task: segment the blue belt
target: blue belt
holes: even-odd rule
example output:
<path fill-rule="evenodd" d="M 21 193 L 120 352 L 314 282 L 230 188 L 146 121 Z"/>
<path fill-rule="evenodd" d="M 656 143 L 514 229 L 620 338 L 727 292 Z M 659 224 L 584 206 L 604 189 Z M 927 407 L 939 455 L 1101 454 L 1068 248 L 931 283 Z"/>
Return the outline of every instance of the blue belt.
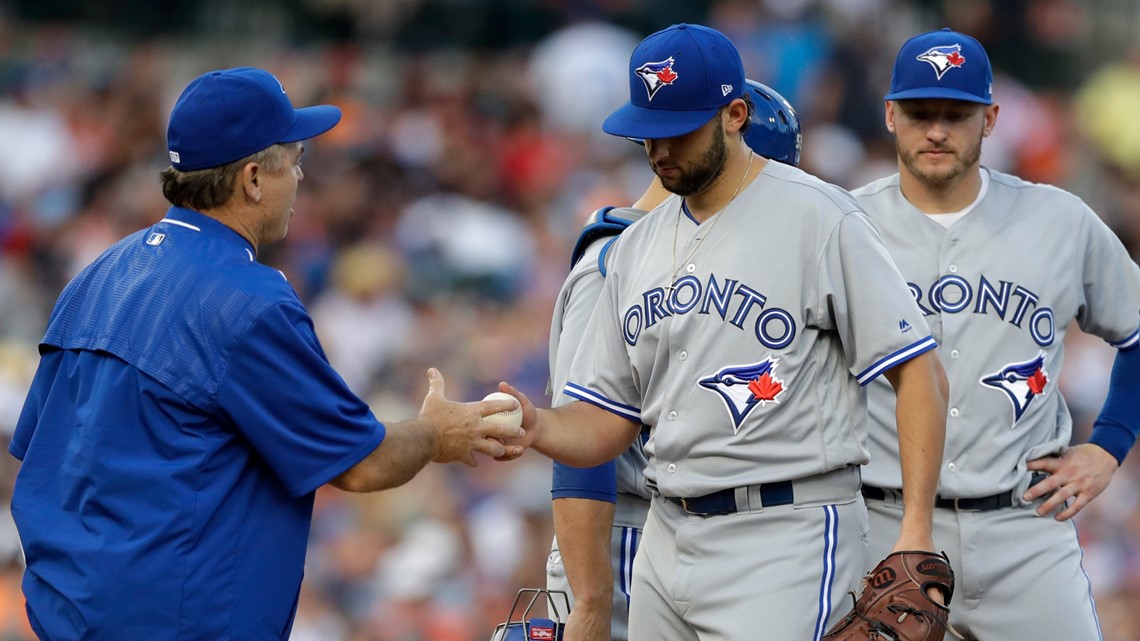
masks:
<path fill-rule="evenodd" d="M 1011 507 L 1019 504 L 1015 498 L 1018 490 L 1012 490 L 988 496 L 967 498 L 950 498 L 936 497 L 935 506 L 937 508 L 959 511 L 989 511 Z M 863 497 L 875 500 L 885 500 L 887 496 L 887 491 L 881 488 L 870 486 L 862 486 Z M 1039 472 L 1033 472 L 1031 479 L 1030 487 L 1044 480 L 1047 475 Z M 891 490 L 901 496 L 901 490 Z"/>
<path fill-rule="evenodd" d="M 665 497 L 680 506 L 689 514 L 703 516 L 732 514 L 741 510 L 736 501 L 737 488 L 731 488 L 698 497 Z M 771 507 L 790 504 L 794 503 L 793 486 L 791 481 L 778 482 L 759 485 L 759 491 L 762 507 Z"/>

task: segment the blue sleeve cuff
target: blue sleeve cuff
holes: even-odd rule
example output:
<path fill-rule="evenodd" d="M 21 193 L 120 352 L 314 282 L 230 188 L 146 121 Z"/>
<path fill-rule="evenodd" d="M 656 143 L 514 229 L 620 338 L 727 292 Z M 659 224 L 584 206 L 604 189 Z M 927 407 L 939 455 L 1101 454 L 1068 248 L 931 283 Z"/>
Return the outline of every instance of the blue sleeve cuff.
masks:
<path fill-rule="evenodd" d="M 1089 443 L 1100 446 L 1113 456 L 1121 465 L 1136 440 L 1136 436 L 1128 427 L 1100 417 L 1096 422 L 1092 434 L 1089 439 Z"/>
<path fill-rule="evenodd" d="M 586 468 L 578 468 L 554 462 L 551 494 L 553 499 L 566 498 L 581 498 L 616 503 L 617 493 L 616 462 L 610 461 L 597 466 Z"/>
<path fill-rule="evenodd" d="M 1108 394 L 1101 411 L 1095 422 L 1089 442 L 1104 448 L 1121 464 L 1135 443 L 1140 430 L 1140 366 L 1140 349 L 1121 349 L 1117 354 L 1110 377 Z"/>

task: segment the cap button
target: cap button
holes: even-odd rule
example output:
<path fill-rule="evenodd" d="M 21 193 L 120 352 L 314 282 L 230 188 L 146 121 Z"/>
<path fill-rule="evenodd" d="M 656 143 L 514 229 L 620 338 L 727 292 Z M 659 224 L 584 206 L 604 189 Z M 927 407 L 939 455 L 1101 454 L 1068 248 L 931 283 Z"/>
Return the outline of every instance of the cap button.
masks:
<path fill-rule="evenodd" d="M 682 23 L 677 26 L 678 29 L 681 30 L 687 29 L 688 24 Z"/>
<path fill-rule="evenodd" d="M 940 30 L 943 31 L 948 32 L 952 31 L 952 29 L 948 27 L 944 27 Z"/>

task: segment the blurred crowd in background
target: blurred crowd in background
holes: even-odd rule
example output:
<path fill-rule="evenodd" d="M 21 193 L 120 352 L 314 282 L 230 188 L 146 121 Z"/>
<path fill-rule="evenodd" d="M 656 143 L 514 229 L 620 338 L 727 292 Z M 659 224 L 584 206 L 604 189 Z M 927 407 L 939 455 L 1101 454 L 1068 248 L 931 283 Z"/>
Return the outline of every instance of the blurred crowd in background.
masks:
<path fill-rule="evenodd" d="M 429 365 L 445 373 L 448 398 L 474 401 L 508 379 L 542 405 L 546 397 L 549 318 L 582 219 L 596 208 L 634 201 L 651 177 L 642 148 L 600 133 L 603 117 L 628 98 L 628 56 L 641 37 L 675 22 L 699 22 L 723 30 L 740 48 L 748 76 L 775 87 L 795 105 L 804 125 L 803 168 L 848 189 L 895 171 L 894 148 L 882 122 L 883 100 L 897 46 L 914 33 L 947 25 L 975 36 L 987 47 L 995 68 L 994 98 L 1002 105 L 996 132 L 984 143 L 983 165 L 1071 190 L 1089 202 L 1140 259 L 1140 10 L 1132 0 L 914 0 L 254 0 L 237 4 L 220 0 L 6 0 L 0 7 L 0 443 L 5 449 L 37 361 L 36 347 L 52 304 L 66 281 L 116 239 L 159 220 L 166 209 L 157 176 L 166 165 L 165 124 L 171 105 L 188 80 L 213 68 L 256 65 L 278 74 L 295 104 L 334 103 L 345 111 L 339 127 L 307 145 L 304 178 L 287 239 L 264 249 L 259 259 L 284 271 L 310 309 L 330 360 L 381 419 L 406 419 L 419 411 Z M 320 489 L 294 641 L 482 641 L 506 615 L 518 587 L 543 587 L 550 534 L 549 461 L 535 452 L 507 465 L 484 459 L 478 467 L 432 466 L 405 487 L 367 496 Z M 1140 641 L 1140 457 L 1133 453 L 1106 492 L 1076 519 L 1106 641 Z M 1098 340 L 1074 331 L 1061 382 L 1083 442 L 1103 399 L 1114 352 Z M 0 641 L 30 640 L 19 590 L 21 557 L 8 503 L 18 462 L 3 453 L 0 457 Z"/>

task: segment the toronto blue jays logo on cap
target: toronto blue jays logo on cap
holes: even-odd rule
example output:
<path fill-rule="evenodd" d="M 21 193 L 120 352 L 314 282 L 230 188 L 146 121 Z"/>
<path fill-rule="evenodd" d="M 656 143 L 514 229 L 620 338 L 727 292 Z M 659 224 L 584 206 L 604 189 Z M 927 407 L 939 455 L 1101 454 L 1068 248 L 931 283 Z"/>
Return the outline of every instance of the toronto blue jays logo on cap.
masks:
<path fill-rule="evenodd" d="M 734 425 L 734 433 L 738 432 L 742 423 L 757 405 L 763 406 L 769 403 L 779 404 L 779 398 L 787 391 L 782 381 L 773 374 L 780 359 L 769 356 L 760 362 L 748 365 L 725 367 L 714 374 L 700 380 L 699 385 L 719 395 L 729 413 Z"/>
<path fill-rule="evenodd" d="M 1045 352 L 1040 352 L 1036 357 L 1030 360 L 1007 364 L 999 370 L 980 379 L 981 384 L 1004 392 L 1013 405 L 1014 415 L 1012 429 L 1024 414 L 1034 399 L 1044 393 L 1049 380 L 1044 368 L 1045 360 Z"/>
<path fill-rule="evenodd" d="M 946 99 L 992 105 L 992 69 L 984 48 L 977 40 L 967 35 L 947 29 L 919 34 L 907 41 L 900 49 L 893 68 L 890 91 L 884 98 L 888 101 L 922 99 Z M 932 77 L 923 61 L 935 72 Z"/>
<path fill-rule="evenodd" d="M 655 95 L 662 87 L 672 84 L 679 76 L 673 68 L 674 58 L 670 57 L 663 61 L 646 63 L 634 71 L 645 85 L 650 101 Z"/>
<path fill-rule="evenodd" d="M 932 47 L 923 53 L 917 56 L 916 59 L 929 63 L 934 69 L 937 75 L 937 79 L 941 80 L 943 76 L 948 70 L 961 67 L 966 62 L 966 58 L 960 53 L 962 48 L 960 44 L 955 44 L 948 46 L 940 46 Z"/>

